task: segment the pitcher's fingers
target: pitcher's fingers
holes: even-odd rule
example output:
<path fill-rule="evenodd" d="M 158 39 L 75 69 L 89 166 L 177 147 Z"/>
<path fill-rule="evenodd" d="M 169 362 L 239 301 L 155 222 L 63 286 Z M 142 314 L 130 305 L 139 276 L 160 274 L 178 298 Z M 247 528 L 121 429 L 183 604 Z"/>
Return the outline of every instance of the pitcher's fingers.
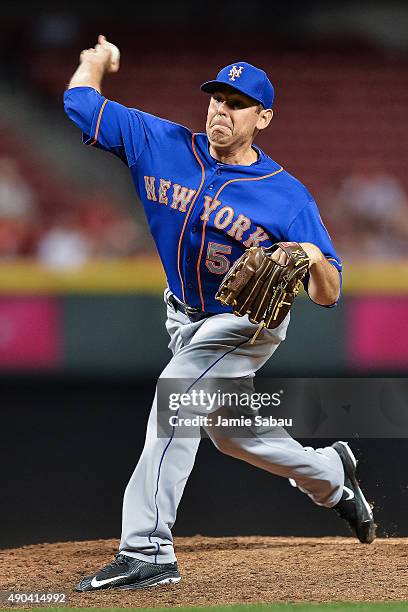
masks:
<path fill-rule="evenodd" d="M 285 252 L 281 249 L 279 248 L 272 254 L 271 259 L 277 263 L 283 266 L 286 265 L 287 261 L 287 256 Z"/>

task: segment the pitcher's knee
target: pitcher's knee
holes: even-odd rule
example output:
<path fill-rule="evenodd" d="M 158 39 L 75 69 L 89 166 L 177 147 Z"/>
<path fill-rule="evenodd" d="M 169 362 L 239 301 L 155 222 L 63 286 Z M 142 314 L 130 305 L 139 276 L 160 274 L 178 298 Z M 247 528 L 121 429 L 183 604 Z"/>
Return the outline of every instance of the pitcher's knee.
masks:
<path fill-rule="evenodd" d="M 240 447 L 233 438 L 212 438 L 212 441 L 217 449 L 224 454 L 229 455 L 237 458 L 240 454 Z"/>

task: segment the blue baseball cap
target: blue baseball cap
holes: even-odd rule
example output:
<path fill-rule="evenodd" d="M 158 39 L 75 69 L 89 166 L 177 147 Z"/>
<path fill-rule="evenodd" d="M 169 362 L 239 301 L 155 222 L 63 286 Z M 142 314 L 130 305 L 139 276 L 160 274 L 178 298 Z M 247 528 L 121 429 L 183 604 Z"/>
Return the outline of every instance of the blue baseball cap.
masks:
<path fill-rule="evenodd" d="M 220 84 L 227 85 L 248 96 L 263 105 L 264 108 L 271 108 L 274 100 L 274 89 L 266 73 L 262 70 L 246 62 L 236 62 L 221 69 L 215 80 L 206 82 L 201 85 L 201 90 L 208 93 L 213 93 Z"/>

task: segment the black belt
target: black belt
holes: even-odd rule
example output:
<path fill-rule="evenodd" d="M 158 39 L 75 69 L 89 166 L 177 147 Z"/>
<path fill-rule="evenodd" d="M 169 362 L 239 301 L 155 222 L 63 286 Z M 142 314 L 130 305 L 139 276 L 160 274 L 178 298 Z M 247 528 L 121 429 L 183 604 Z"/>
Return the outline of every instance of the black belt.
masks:
<path fill-rule="evenodd" d="M 214 313 L 205 312 L 197 308 L 189 306 L 180 301 L 174 294 L 169 291 L 166 297 L 166 301 L 173 307 L 175 311 L 179 311 L 186 315 L 190 320 L 192 322 L 197 322 L 203 319 L 214 315 Z"/>

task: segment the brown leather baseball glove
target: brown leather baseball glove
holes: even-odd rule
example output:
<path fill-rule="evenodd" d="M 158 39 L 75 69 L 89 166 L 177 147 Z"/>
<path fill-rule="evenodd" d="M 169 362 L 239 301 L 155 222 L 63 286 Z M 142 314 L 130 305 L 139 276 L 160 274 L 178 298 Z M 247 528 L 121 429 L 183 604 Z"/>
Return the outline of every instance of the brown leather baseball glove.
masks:
<path fill-rule="evenodd" d="M 240 316 L 247 314 L 251 322 L 270 329 L 275 328 L 281 323 L 288 313 L 300 289 L 301 282 L 309 268 L 309 258 L 298 242 L 279 242 L 269 248 L 259 247 L 252 247 L 244 252 L 242 256 L 237 259 L 222 281 L 215 298 L 227 306 L 232 306 L 235 315 Z M 282 265 L 272 259 L 272 255 L 279 247 L 286 255 L 286 263 Z M 285 255 L 279 259 L 285 259 Z"/>

